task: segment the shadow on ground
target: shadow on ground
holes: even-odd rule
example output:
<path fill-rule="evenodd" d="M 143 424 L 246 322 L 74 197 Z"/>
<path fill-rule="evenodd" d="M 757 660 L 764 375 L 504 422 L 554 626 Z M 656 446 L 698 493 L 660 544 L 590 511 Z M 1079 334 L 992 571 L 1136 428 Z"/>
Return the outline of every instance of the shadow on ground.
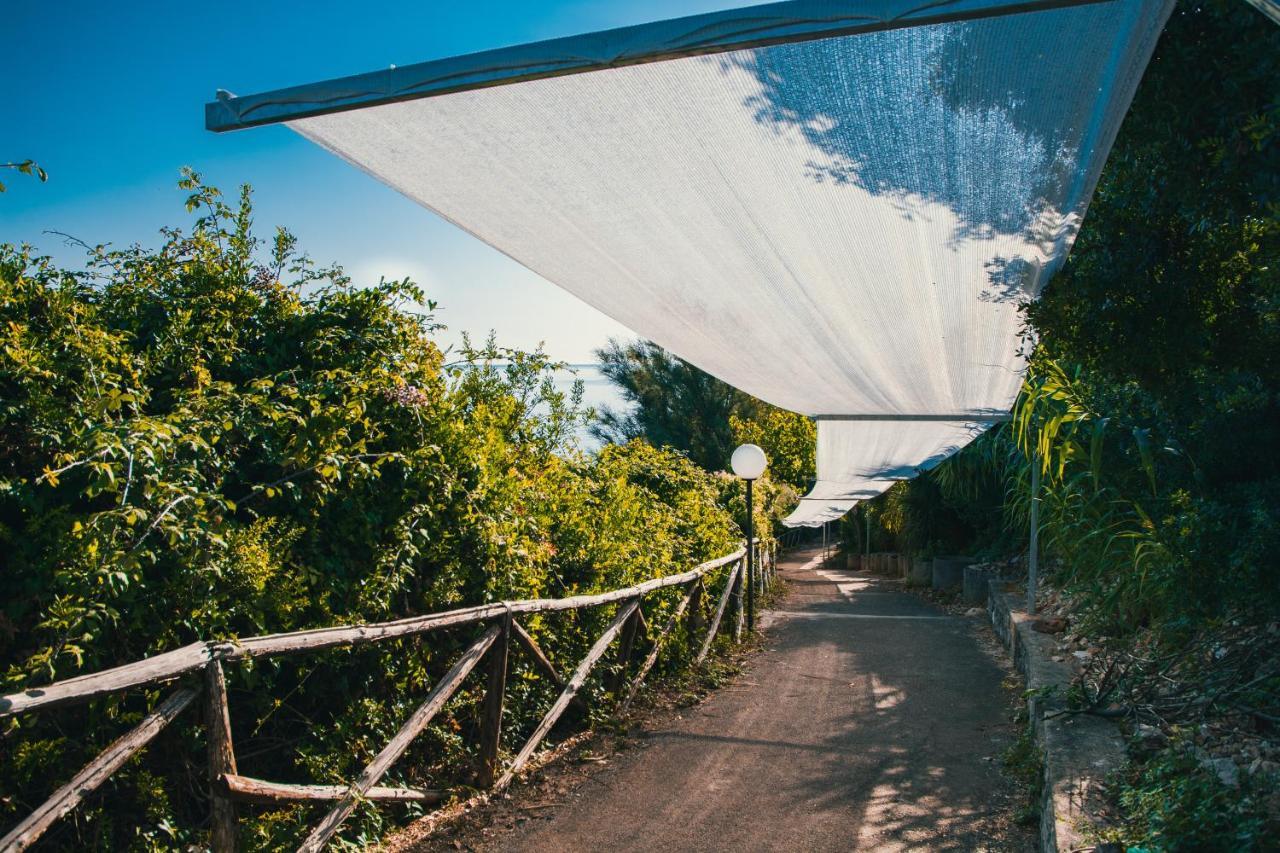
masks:
<path fill-rule="evenodd" d="M 782 564 L 788 595 L 764 619 L 766 643 L 737 680 L 702 703 L 644 733 L 644 748 L 620 756 L 561 803 L 490 835 L 482 848 L 525 851 L 632 850 L 1024 850 L 1033 836 L 1010 823 L 1014 791 L 1001 774 L 999 756 L 1013 738 L 1004 670 L 974 620 L 955 617 L 902 590 L 898 582 L 859 574 L 818 570 L 814 552 L 800 552 Z"/>

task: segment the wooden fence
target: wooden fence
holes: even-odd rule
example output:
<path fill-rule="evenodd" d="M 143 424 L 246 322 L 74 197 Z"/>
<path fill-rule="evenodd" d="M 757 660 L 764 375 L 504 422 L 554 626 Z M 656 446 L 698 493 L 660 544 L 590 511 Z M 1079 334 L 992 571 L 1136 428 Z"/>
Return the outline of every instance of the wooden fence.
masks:
<path fill-rule="evenodd" d="M 200 698 L 207 732 L 212 848 L 217 853 L 237 849 L 237 803 L 284 804 L 311 801 L 336 802 L 298 850 L 322 850 L 362 800 L 434 803 L 444 798 L 443 792 L 379 786 L 379 781 L 450 699 L 475 667 L 488 655 L 480 746 L 482 787 L 505 788 L 530 759 L 567 707 L 583 702 L 577 695 L 598 661 L 617 638 L 620 670 L 615 690 L 625 711 L 659 657 L 664 643 L 686 614 L 700 614 L 711 575 L 727 567 L 728 575 L 694 661 L 706 658 L 732 599 L 734 603 L 733 634 L 741 636 L 746 547 L 677 575 L 655 578 L 635 586 L 599 594 L 495 603 L 376 624 L 333 627 L 248 638 L 230 642 L 201 642 L 115 668 L 0 697 L 0 718 L 54 708 L 132 689 L 183 680 L 141 723 L 110 745 L 0 841 L 0 853 L 25 850 L 54 823 L 69 813 L 146 745 L 181 712 Z M 489 626 L 446 673 L 391 740 L 350 785 L 304 785 L 276 783 L 238 775 L 222 666 L 238 661 L 364 644 L 475 624 Z M 510 643 L 513 639 L 539 669 L 561 692 L 512 761 L 503 768 L 499 749 Z M 590 608 L 617 604 L 613 619 L 566 680 L 516 619 L 523 614 Z M 675 610 L 653 638 L 650 650 L 627 684 L 626 677 L 638 636 L 649 632 L 642 610 L 644 596 L 670 586 L 687 589 Z M 776 544 L 754 540 L 757 590 L 769 585 L 776 567 Z"/>

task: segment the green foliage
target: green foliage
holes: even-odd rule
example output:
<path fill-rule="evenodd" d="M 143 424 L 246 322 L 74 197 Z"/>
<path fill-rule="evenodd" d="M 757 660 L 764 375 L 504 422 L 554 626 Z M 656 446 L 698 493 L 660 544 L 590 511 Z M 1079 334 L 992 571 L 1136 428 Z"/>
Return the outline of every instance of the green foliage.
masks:
<path fill-rule="evenodd" d="M 6 692 L 138 659 L 194 641 L 387 619 L 495 600 L 597 591 L 676 571 L 732 550 L 738 536 L 719 481 L 677 453 L 635 442 L 584 455 L 573 438 L 582 424 L 581 391 L 557 392 L 546 356 L 466 343 L 459 363 L 447 367 L 432 337 L 434 306 L 410 280 L 353 287 L 339 269 L 317 269 L 282 229 L 268 242 L 254 236 L 248 190 L 232 205 L 190 173 L 183 178 L 194 228 L 165 230 L 159 249 L 91 247 L 85 272 L 61 270 L 26 247 L 0 246 L 0 554 L 0 673 Z M 382 747 L 471 637 L 464 631 L 227 668 L 233 722 L 242 771 L 259 777 L 324 783 L 348 780 Z M 207 829 L 200 728 L 180 721 L 74 822 L 62 821 L 49 837 L 54 847 L 165 848 L 199 844 Z M 78 708 L 5 721 L 0 821 L 11 825 L 159 699 L 159 692 L 135 692 Z M 415 744 L 394 771 L 399 782 L 428 785 L 452 782 L 474 748 L 480 688 L 471 685 Z M 527 627 L 562 666 L 580 657 L 611 615 L 603 609 L 529 620 Z M 547 682 L 515 662 L 506 737 L 526 736 L 549 699 Z M 252 812 L 246 835 L 256 849 L 294 848 L 314 809 Z M 363 806 L 347 831 L 353 840 L 376 839 L 388 813 Z M 661 620 L 669 596 L 656 599 L 650 620 Z"/>
<path fill-rule="evenodd" d="M 1053 580 L 1071 593 L 1086 632 L 1098 632 L 1142 659 L 1174 654 L 1203 632 L 1236 632 L 1274 622 L 1280 607 L 1275 555 L 1280 544 L 1280 361 L 1280 271 L 1280 87 L 1280 30 L 1247 4 L 1210 0 L 1177 7 L 1124 123 L 1068 263 L 1026 315 L 1039 346 L 1008 434 L 1015 451 L 985 465 L 1006 482 L 1005 519 L 1012 530 L 1026 530 L 1031 458 L 1042 472 L 1041 543 Z M 1248 850 L 1268 847 L 1258 817 L 1265 792 L 1227 789 L 1185 751 L 1169 750 L 1136 770 L 1120 785 L 1120 803 L 1129 818 L 1126 840 L 1146 850 Z M 1213 696 L 1250 685 L 1214 685 Z"/>
<path fill-rule="evenodd" d="M 1015 818 L 1019 823 L 1038 824 L 1041 815 L 1044 780 L 1044 756 L 1036 741 L 1034 732 L 1029 722 L 1023 719 L 1023 727 L 1018 738 L 1004 752 L 1001 757 L 1002 766 L 1007 774 L 1017 785 L 1020 793 Z"/>
<path fill-rule="evenodd" d="M 788 484 L 798 490 L 807 490 L 816 475 L 816 423 L 806 416 L 762 404 L 761 411 L 751 417 L 735 413 L 730 415 L 730 428 L 733 446 L 751 442 L 763 448 L 769 461 L 768 469 L 770 477 L 777 481 Z"/>
<path fill-rule="evenodd" d="M 707 470 L 723 470 L 734 448 L 729 425 L 730 415 L 738 408 L 741 395 L 736 389 L 647 341 L 624 343 L 615 340 L 597 352 L 603 374 L 618 387 L 631 409 L 624 413 L 606 409 L 600 413 L 600 422 L 592 428 L 597 437 L 608 442 L 622 442 L 641 437 L 656 447 L 673 447 L 683 451 L 696 463 Z"/>
<path fill-rule="evenodd" d="M 1262 794 L 1247 777 L 1239 787 L 1230 787 L 1204 766 L 1184 747 L 1174 746 L 1129 771 L 1132 778 L 1126 781 L 1120 801 L 1127 814 L 1123 826 L 1109 834 L 1131 851 L 1162 851 L 1168 853 L 1241 853 L 1275 849 L 1275 839 L 1267 825 L 1266 808 Z"/>
<path fill-rule="evenodd" d="M 719 380 L 652 343 L 643 340 L 625 344 L 613 340 L 608 347 L 598 352 L 602 373 L 616 385 L 632 408 L 625 414 L 606 409 L 592 429 L 596 436 L 605 442 L 623 442 L 640 437 L 657 447 L 671 447 L 683 452 L 707 471 L 725 471 L 735 446 L 748 442 L 759 444 L 768 455 L 770 476 L 799 490 L 807 490 L 815 473 L 816 427 L 810 418 L 768 405 Z"/>
<path fill-rule="evenodd" d="M 31 158 L 23 161 L 7 163 L 0 163 L 0 169 L 12 169 L 22 174 L 36 177 L 41 183 L 47 182 L 48 178 L 46 171 L 37 164 Z M 0 181 L 0 193 L 6 192 L 7 187 Z"/>
<path fill-rule="evenodd" d="M 1180 634 L 1194 624 L 1236 616 L 1265 621 L 1280 609 L 1280 596 L 1270 555 L 1280 543 L 1280 482 L 1259 465 L 1260 480 L 1213 488 L 1187 445 L 1200 438 L 1162 413 L 1150 396 L 1133 387 L 1118 388 L 1079 373 L 1071 377 L 1059 366 L 1042 358 L 1033 369 L 1016 411 L 1016 438 L 1025 455 L 1035 453 L 1044 472 L 1041 523 L 1046 553 L 1058 559 L 1058 577 L 1084 604 L 1084 615 L 1097 628 L 1121 635 L 1143 627 Z M 1029 489 L 1025 467 L 1016 470 L 1010 501 L 1011 516 L 1020 523 L 1026 516 Z"/>

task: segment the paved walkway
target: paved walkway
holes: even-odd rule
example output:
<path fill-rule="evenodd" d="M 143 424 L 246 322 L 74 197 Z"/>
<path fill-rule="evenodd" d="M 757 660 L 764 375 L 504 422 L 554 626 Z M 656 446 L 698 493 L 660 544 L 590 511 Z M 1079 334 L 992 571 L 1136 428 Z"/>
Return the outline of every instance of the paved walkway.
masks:
<path fill-rule="evenodd" d="M 953 850 L 1008 849 L 992 840 L 1008 788 L 1000 773 L 999 755 L 1012 737 L 1000 667 L 978 636 L 977 620 L 952 616 L 903 591 L 898 582 L 866 575 L 820 569 L 816 552 L 801 552 L 780 564 L 790 590 L 776 610 L 765 614 L 766 650 L 751 658 L 743 675 L 691 711 L 651 732 L 648 746 L 600 773 L 580 798 L 547 819 L 531 821 L 501 842 L 504 850 L 552 851 L 757 850 Z"/>

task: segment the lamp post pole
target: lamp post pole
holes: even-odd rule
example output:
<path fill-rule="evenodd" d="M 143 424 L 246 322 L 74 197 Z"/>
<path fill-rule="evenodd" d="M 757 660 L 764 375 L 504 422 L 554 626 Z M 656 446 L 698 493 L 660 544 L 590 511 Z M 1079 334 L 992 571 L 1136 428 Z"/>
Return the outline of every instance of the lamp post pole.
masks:
<path fill-rule="evenodd" d="M 747 605 L 747 626 L 749 634 L 754 632 L 755 586 L 754 546 L 753 525 L 753 479 L 746 479 L 746 497 L 747 517 L 746 521 L 748 598 Z"/>
<path fill-rule="evenodd" d="M 870 551 L 870 524 L 871 520 L 868 508 L 864 507 L 863 511 L 865 522 L 865 532 L 864 551 L 867 558 L 869 559 Z M 864 565 L 864 570 L 868 568 L 868 567 Z"/>
<path fill-rule="evenodd" d="M 1040 464 L 1033 453 L 1031 469 L 1030 537 L 1028 556 L 1027 609 L 1028 615 L 1034 615 L 1036 611 L 1036 605 L 1038 578 L 1038 546 L 1040 499 Z"/>
<path fill-rule="evenodd" d="M 736 476 L 746 481 L 746 568 L 747 604 L 746 611 L 748 632 L 754 632 L 755 588 L 755 555 L 753 505 L 753 482 L 764 474 L 767 464 L 767 458 L 760 447 L 750 443 L 741 445 L 734 450 L 730 462 L 730 466 Z"/>

